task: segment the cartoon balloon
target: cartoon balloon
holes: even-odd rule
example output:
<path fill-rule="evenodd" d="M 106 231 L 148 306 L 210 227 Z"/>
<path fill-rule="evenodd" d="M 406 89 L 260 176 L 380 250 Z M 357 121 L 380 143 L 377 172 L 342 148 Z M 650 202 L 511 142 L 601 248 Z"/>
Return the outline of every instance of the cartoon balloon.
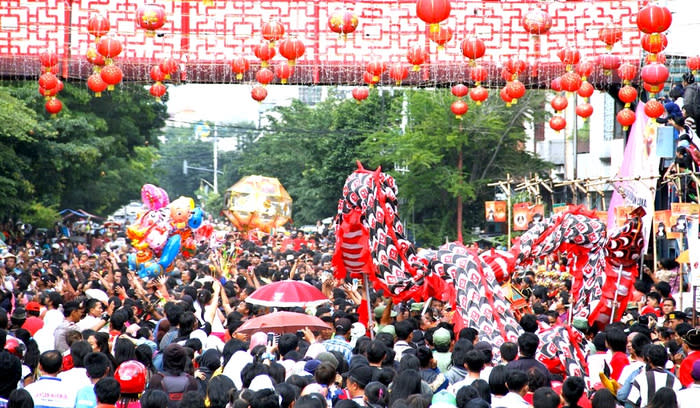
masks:
<path fill-rule="evenodd" d="M 188 222 L 189 229 L 190 227 L 193 231 L 197 229 L 201 226 L 202 222 L 203 214 L 201 208 L 197 207 L 192 210 Z"/>
<path fill-rule="evenodd" d="M 191 212 L 194 208 L 194 202 L 192 198 L 182 196 L 177 199 L 169 204 L 171 222 L 174 228 L 179 229 L 184 229 L 187 225 Z"/>
<path fill-rule="evenodd" d="M 142 186 L 141 192 L 141 196 L 143 204 L 150 210 L 156 210 L 166 206 L 169 204 L 169 198 L 166 191 L 161 188 L 151 184 L 146 184 Z"/>
<path fill-rule="evenodd" d="M 174 234 L 169 238 L 162 251 L 158 264 L 164 268 L 168 268 L 175 258 L 180 250 L 181 244 L 181 239 L 180 235 Z"/>

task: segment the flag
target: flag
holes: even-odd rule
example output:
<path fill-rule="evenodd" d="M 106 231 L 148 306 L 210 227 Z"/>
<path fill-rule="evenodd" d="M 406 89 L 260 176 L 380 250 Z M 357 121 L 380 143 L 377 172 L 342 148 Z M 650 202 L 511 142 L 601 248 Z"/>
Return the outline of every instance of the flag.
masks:
<path fill-rule="evenodd" d="M 658 124 L 648 118 L 644 112 L 644 103 L 639 103 L 636 110 L 636 119 L 631 128 L 621 165 L 616 177 L 625 179 L 640 178 L 636 180 L 624 181 L 615 183 L 615 190 L 611 199 L 608 212 L 608 229 L 613 230 L 616 226 L 615 208 L 622 206 L 643 207 L 646 212 L 642 220 L 644 237 L 644 253 L 648 245 L 654 212 L 654 202 L 656 179 L 650 177 L 658 176 L 658 166 L 659 160 L 656 153 L 656 136 Z"/>

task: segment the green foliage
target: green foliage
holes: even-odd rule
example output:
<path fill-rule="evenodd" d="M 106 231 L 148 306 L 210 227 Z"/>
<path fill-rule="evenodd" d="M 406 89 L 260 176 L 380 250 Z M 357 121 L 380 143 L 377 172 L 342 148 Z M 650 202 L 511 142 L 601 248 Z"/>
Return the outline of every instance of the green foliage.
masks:
<path fill-rule="evenodd" d="M 57 222 L 61 220 L 61 216 L 55 207 L 48 207 L 36 202 L 30 205 L 21 216 L 20 219 L 36 228 L 52 228 L 55 224 Z"/>

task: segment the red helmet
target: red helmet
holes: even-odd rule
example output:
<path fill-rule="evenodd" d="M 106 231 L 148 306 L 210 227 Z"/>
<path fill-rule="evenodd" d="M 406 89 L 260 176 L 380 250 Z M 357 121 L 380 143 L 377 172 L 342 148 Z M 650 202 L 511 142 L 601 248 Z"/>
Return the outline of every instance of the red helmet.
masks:
<path fill-rule="evenodd" d="M 24 354 L 26 350 L 24 343 L 20 340 L 12 336 L 8 336 L 6 340 L 5 346 L 5 350 L 21 359 L 24 358 Z"/>
<path fill-rule="evenodd" d="M 142 363 L 132 360 L 124 362 L 118 366 L 115 375 L 116 380 L 118 381 L 121 387 L 121 394 L 136 394 L 141 393 L 144 391 L 146 384 L 146 368 Z"/>

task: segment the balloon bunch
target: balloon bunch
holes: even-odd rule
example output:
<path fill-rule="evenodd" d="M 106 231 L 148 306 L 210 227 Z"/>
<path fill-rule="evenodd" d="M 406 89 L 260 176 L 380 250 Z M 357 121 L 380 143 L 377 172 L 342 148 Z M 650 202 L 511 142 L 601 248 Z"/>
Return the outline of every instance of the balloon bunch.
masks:
<path fill-rule="evenodd" d="M 127 235 L 138 252 L 129 256 L 129 268 L 137 271 L 141 278 L 153 278 L 170 269 L 174 259 L 180 252 L 186 258 L 195 254 L 197 242 L 193 236 L 202 224 L 203 214 L 201 208 L 195 207 L 194 200 L 188 197 L 182 197 L 170 202 L 167 194 L 163 189 L 150 184 L 145 184 L 141 190 L 142 202 L 147 210 L 137 218 L 136 222 L 127 228 Z"/>

